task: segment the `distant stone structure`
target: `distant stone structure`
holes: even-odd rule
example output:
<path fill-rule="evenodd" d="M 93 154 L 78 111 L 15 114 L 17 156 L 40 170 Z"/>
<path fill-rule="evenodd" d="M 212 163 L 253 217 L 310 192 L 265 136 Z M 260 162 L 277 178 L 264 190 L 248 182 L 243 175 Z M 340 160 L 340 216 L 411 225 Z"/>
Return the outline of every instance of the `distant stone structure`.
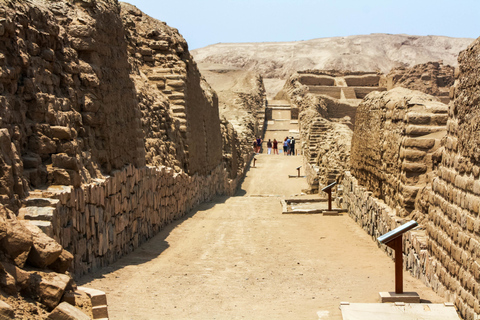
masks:
<path fill-rule="evenodd" d="M 344 172 L 350 168 L 350 150 L 352 136 L 358 105 L 367 94 L 374 91 L 383 91 L 387 89 L 379 86 L 382 75 L 374 72 L 355 72 L 331 70 L 307 70 L 297 72 L 288 79 L 283 90 L 276 97 L 286 99 L 292 103 L 292 109 L 299 111 L 299 122 L 303 153 L 305 157 L 305 165 L 310 191 L 317 194 L 318 190 L 334 181 L 341 180 Z"/>
<path fill-rule="evenodd" d="M 316 94 L 326 95 L 336 99 L 362 99 L 369 93 L 375 91 L 384 91 L 388 89 L 380 85 L 380 81 L 383 75 L 381 73 L 371 72 L 355 72 L 331 70 L 306 70 L 304 71 L 298 71 L 299 76 L 298 81 L 302 84 L 308 86 L 309 92 Z"/>

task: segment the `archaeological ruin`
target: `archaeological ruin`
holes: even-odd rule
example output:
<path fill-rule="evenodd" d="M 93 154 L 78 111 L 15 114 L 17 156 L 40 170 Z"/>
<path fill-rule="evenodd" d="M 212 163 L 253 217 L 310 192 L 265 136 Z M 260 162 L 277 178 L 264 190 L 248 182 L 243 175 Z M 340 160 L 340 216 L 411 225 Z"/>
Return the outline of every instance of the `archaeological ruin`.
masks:
<path fill-rule="evenodd" d="M 285 196 L 241 190 L 244 178 L 258 173 L 252 167 L 253 160 L 268 162 L 254 154 L 251 144 L 256 137 L 263 137 L 262 154 L 267 152 L 267 140 L 278 140 L 280 149 L 285 138 L 294 137 L 308 188 L 297 192 L 324 198 L 321 189 L 335 181 L 334 201 L 373 240 L 409 220 L 416 220 L 420 226 L 404 235 L 404 269 L 456 308 L 462 318 L 472 320 L 480 316 L 480 141 L 479 117 L 480 97 L 480 38 L 459 54 L 457 67 L 438 61 L 392 67 L 389 72 L 301 68 L 290 74 L 269 69 L 263 73 L 207 61 L 197 62 L 178 30 L 143 13 L 137 7 L 115 0 L 23 1 L 7 0 L 0 2 L 0 319 L 108 319 L 106 292 L 76 285 L 79 279 L 111 265 L 136 250 L 170 226 L 220 196 L 225 197 L 277 198 Z M 285 76 L 283 88 L 268 99 L 263 76 L 270 74 Z M 394 257 L 391 248 L 378 244 L 387 256 Z"/>

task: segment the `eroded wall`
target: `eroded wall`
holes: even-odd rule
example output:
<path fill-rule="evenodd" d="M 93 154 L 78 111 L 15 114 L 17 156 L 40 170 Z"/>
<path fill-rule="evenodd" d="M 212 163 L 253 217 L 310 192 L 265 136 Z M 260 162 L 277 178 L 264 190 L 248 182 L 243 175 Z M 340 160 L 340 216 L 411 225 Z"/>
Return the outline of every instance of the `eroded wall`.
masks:
<path fill-rule="evenodd" d="M 55 239 L 75 256 L 72 272 L 79 275 L 112 262 L 158 232 L 166 224 L 182 216 L 199 203 L 220 194 L 232 195 L 250 160 L 250 150 L 245 150 L 233 126 L 226 120 L 220 121 L 217 95 L 201 76 L 184 40 L 177 30 L 146 15 L 133 6 L 113 0 L 51 1 L 38 0 L 32 2 L 4 1 L 0 6 L 0 44 L 0 102 L 2 106 L 0 113 L 0 201 L 18 214 L 18 218 L 29 220 Z"/>
<path fill-rule="evenodd" d="M 378 99 L 376 105 L 363 106 L 357 118 L 360 130 L 355 130 L 352 146 L 352 174 L 343 180 L 338 203 L 348 208 L 351 216 L 370 234 L 375 237 L 412 218 L 420 222 L 419 230 L 409 233 L 404 242 L 404 252 L 408 258 L 405 267 L 449 301 L 453 301 L 464 319 L 476 319 L 480 313 L 479 289 L 480 265 L 479 211 L 480 201 L 479 123 L 480 82 L 478 75 L 480 68 L 480 39 L 478 39 L 459 55 L 459 65 L 454 86 L 450 91 L 453 101 L 448 106 L 448 114 L 444 113 L 447 108 L 432 98 L 430 102 L 411 95 L 398 99 L 379 100 L 380 96 L 369 95 L 366 100 Z M 430 132 L 425 130 L 427 124 L 433 127 Z M 409 215 L 402 221 L 402 212 Z M 382 95 L 389 95 L 398 88 Z M 439 148 L 435 150 L 440 140 Z"/>
<path fill-rule="evenodd" d="M 441 157 L 439 149 L 441 139 L 446 135 L 446 127 L 448 106 L 439 102 L 433 97 L 419 92 L 401 88 L 397 88 L 386 92 L 369 94 L 362 102 L 358 108 L 356 125 L 352 141 L 351 162 L 352 174 L 358 179 L 360 183 L 373 192 L 374 196 L 385 200 L 387 204 L 396 210 L 399 216 L 407 216 L 414 208 L 415 200 L 419 190 L 426 185 L 428 174 L 434 170 Z"/>
<path fill-rule="evenodd" d="M 453 295 L 457 306 L 464 317 L 468 319 L 473 319 L 475 314 L 480 314 L 479 285 L 478 280 L 480 276 L 480 221 L 478 216 L 480 205 L 480 161 L 479 143 L 480 131 L 478 127 L 480 115 L 479 111 L 480 81 L 478 75 L 480 68 L 480 41 L 478 38 L 471 46 L 459 55 L 459 68 L 453 89 L 454 99 L 449 108 L 449 117 L 447 127 L 448 132 L 443 144 L 444 148 L 441 162 L 437 170 L 431 178 L 428 186 L 422 190 L 416 205 L 419 216 L 423 217 L 423 223 L 426 227 L 428 239 L 428 248 L 438 265 L 436 274 L 445 285 L 449 293 Z"/>

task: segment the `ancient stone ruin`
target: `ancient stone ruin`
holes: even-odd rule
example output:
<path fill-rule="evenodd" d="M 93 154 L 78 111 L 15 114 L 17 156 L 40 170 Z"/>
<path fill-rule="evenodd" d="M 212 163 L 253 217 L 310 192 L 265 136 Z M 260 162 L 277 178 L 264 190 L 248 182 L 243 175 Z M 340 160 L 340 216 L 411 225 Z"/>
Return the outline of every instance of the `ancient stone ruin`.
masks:
<path fill-rule="evenodd" d="M 403 243 L 407 258 L 406 268 L 412 273 L 456 305 L 461 315 L 466 319 L 475 319 L 480 311 L 478 288 L 478 212 L 479 194 L 477 186 L 479 173 L 476 142 L 477 126 L 476 114 L 479 100 L 480 84 L 477 76 L 480 65 L 479 54 L 480 42 L 478 38 L 469 48 L 461 53 L 455 83 L 450 92 L 451 103 L 447 106 L 439 102 L 437 98 L 415 92 L 395 89 L 386 93 L 371 94 L 361 104 L 364 114 L 357 113 L 358 132 L 356 126 L 352 146 L 352 171 L 346 174 L 339 199 L 358 223 L 374 237 L 403 222 L 402 216 L 413 218 L 420 222 L 422 229 L 410 233 Z M 377 143 L 371 143 L 372 139 L 377 139 Z"/>
<path fill-rule="evenodd" d="M 113 0 L 27 1 L 4 0 L 0 5 L 0 288 L 0 317 L 8 319 L 71 319 L 108 318 L 105 294 L 88 288 L 78 288 L 73 279 L 108 265 L 131 252 L 175 220 L 217 195 L 233 195 L 252 160 L 251 141 L 270 124 L 271 134 L 296 136 L 304 160 L 310 193 L 319 193 L 321 188 L 336 180 L 339 184 L 334 193 L 337 202 L 374 239 L 411 218 L 421 226 L 404 237 L 405 268 L 454 305 L 465 319 L 476 319 L 480 313 L 479 284 L 480 182 L 478 112 L 480 98 L 480 39 L 460 54 L 458 69 L 434 61 L 409 68 L 396 68 L 386 74 L 375 71 L 301 70 L 291 75 L 275 98 L 276 102 L 268 106 L 262 77 L 255 72 L 209 65 L 197 66 L 183 37 L 173 28 L 144 14 L 133 6 Z"/>
<path fill-rule="evenodd" d="M 65 301 L 80 305 L 72 275 L 81 275 L 112 262 L 136 248 L 170 222 L 182 216 L 198 204 L 220 194 L 232 195 L 251 157 L 250 149 L 245 147 L 243 139 L 251 140 L 257 131 L 245 131 L 240 139 L 235 127 L 224 118 L 220 118 L 217 95 L 202 77 L 188 50 L 186 42 L 176 30 L 146 15 L 133 6 L 112 0 L 98 1 L 33 2 L 6 1 L 1 4 L 0 57 L 2 67 L 1 94 L 1 201 L 2 206 L 1 289 L 20 300 L 11 300 L 11 307 L 23 298 L 38 302 L 34 312 L 43 317 L 72 312 L 60 302 Z M 257 94 L 245 108 L 252 108 L 261 113 L 264 104 L 261 81 L 255 83 Z M 28 317 L 28 308 L 5 308 L 8 317 Z M 248 125 L 261 128 L 255 116 Z"/>
<path fill-rule="evenodd" d="M 452 67 L 433 62 L 406 68 L 396 68 L 386 75 L 374 74 L 346 76 L 344 72 L 309 70 L 292 75 L 278 96 L 291 102 L 299 111 L 299 120 L 310 191 L 315 193 L 334 180 L 342 183 L 337 190 L 337 204 L 349 210 L 350 216 L 375 238 L 412 218 L 420 222 L 420 228 L 409 233 L 404 242 L 406 258 L 405 268 L 448 300 L 453 301 L 464 318 L 473 320 L 480 311 L 476 280 L 478 276 L 476 266 L 478 194 L 475 187 L 479 172 L 476 168 L 476 112 L 480 87 L 476 74 L 480 65 L 478 59 L 478 40 L 459 56 L 459 69 L 454 72 Z"/>

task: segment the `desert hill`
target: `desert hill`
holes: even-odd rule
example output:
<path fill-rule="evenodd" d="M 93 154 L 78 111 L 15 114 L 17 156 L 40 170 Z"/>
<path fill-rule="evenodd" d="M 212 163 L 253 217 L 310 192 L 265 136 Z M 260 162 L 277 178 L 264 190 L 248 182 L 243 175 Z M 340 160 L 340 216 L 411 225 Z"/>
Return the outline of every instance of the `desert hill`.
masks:
<path fill-rule="evenodd" d="M 309 69 L 329 69 L 359 71 L 380 71 L 387 74 L 394 67 L 410 67 L 417 64 L 442 60 L 445 65 L 456 65 L 459 52 L 465 49 L 474 40 L 469 38 L 453 38 L 441 36 L 421 36 L 382 34 L 370 34 L 344 37 L 322 38 L 305 41 L 289 42 L 241 43 L 221 43 L 190 51 L 198 63 L 212 63 L 226 65 L 258 72 L 265 78 L 279 78 L 284 79 L 294 71 Z"/>

